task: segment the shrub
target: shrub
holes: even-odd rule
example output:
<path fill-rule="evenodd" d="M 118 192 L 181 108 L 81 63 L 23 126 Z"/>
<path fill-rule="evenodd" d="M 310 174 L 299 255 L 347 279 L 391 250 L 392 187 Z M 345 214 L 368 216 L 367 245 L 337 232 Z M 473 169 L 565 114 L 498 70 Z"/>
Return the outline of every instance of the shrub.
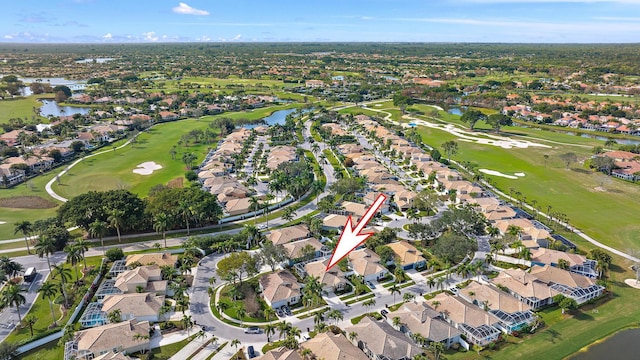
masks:
<path fill-rule="evenodd" d="M 114 261 L 120 260 L 124 258 L 124 253 L 122 249 L 118 248 L 113 248 L 106 251 L 106 255 L 109 260 L 113 262 Z"/>

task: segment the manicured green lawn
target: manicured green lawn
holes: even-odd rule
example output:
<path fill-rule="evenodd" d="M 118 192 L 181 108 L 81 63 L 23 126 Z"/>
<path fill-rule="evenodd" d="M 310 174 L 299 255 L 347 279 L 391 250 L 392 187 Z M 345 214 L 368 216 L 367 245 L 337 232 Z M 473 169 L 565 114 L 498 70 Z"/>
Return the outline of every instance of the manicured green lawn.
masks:
<path fill-rule="evenodd" d="M 535 199 L 543 212 L 547 212 L 547 205 L 552 205 L 551 211 L 565 213 L 573 225 L 602 242 L 623 250 L 637 248 L 640 238 L 640 224 L 631 220 L 640 212 L 640 203 L 634 199 L 640 198 L 640 186 L 611 178 L 605 187 L 608 191 L 598 191 L 594 189 L 600 185 L 597 176 L 580 164 L 573 164 L 568 171 L 557 156 L 562 153 L 570 151 L 576 153 L 581 161 L 591 156 L 590 149 L 581 147 L 556 145 L 551 149 L 538 148 L 518 149 L 504 149 L 491 146 L 458 141 L 459 153 L 452 158 L 459 161 L 468 161 L 482 168 L 499 171 L 508 174 L 522 172 L 526 176 L 513 180 L 502 177 L 483 175 L 507 194 L 510 187 L 526 196 L 528 203 Z M 443 131 L 431 128 L 419 127 L 418 131 L 422 136 L 425 143 L 438 147 L 447 140 L 456 140 L 455 136 Z M 544 154 L 549 156 L 545 167 Z M 548 134 L 541 131 L 541 135 Z"/>
<path fill-rule="evenodd" d="M 48 123 L 48 119 L 37 114 L 32 108 L 40 108 L 43 104 L 36 99 L 41 98 L 48 97 L 44 94 L 42 95 L 34 95 L 27 97 L 14 100 L 4 100 L 0 101 L 0 123 L 8 123 L 9 119 L 14 118 L 20 118 L 30 123 L 35 122 L 43 122 Z M 2 133 L 3 129 L 0 129 L 0 133 Z"/>
<path fill-rule="evenodd" d="M 177 145 L 182 135 L 196 129 L 205 130 L 217 116 L 207 116 L 200 119 L 192 119 L 160 124 L 139 135 L 134 147 L 128 146 L 122 149 L 86 159 L 81 163 L 72 168 L 70 172 L 61 178 L 61 185 L 55 184 L 52 189 L 62 196 L 70 198 L 92 190 L 103 190 L 125 188 L 142 196 L 146 196 L 150 188 L 158 184 L 165 184 L 174 179 L 183 177 L 187 169 L 182 160 L 183 154 L 192 153 L 198 157 L 194 165 L 202 161 L 209 149 L 215 147 L 215 142 L 211 144 L 191 144 L 187 146 L 177 146 L 175 160 L 172 159 L 169 153 L 173 145 Z M 240 118 L 257 119 L 267 116 L 274 111 L 293 106 L 279 106 L 252 111 L 220 115 L 236 119 Z M 163 167 L 155 171 L 150 175 L 140 175 L 132 172 L 140 163 L 151 161 Z"/>

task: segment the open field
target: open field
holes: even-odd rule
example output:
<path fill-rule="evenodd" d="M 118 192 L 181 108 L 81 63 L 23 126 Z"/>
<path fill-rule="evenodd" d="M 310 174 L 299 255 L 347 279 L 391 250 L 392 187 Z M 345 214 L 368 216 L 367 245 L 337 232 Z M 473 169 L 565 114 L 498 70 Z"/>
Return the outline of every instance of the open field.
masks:
<path fill-rule="evenodd" d="M 46 93 L 39 95 L 34 95 L 27 97 L 14 100 L 0 100 L 0 123 L 7 123 L 12 118 L 20 118 L 29 122 L 35 122 L 35 121 L 48 123 L 48 119 L 44 117 L 34 114 L 33 107 L 38 108 L 43 105 L 36 99 L 47 97 Z M 0 133 L 4 131 L 0 128 Z"/>
<path fill-rule="evenodd" d="M 64 197 L 70 198 L 92 190 L 104 190 L 122 188 L 127 189 L 142 196 L 146 196 L 150 188 L 158 184 L 165 184 L 176 178 L 182 178 L 187 170 L 182 160 L 183 153 L 193 153 L 198 157 L 193 165 L 201 163 L 209 148 L 215 147 L 215 144 L 192 144 L 188 146 L 177 146 L 175 160 L 170 157 L 169 150 L 179 142 L 181 136 L 192 130 L 199 129 L 205 130 L 216 117 L 221 117 L 259 119 L 268 115 L 274 111 L 293 106 L 278 106 L 247 112 L 232 113 L 160 124 L 139 135 L 135 145 L 87 159 L 77 165 L 67 174 L 61 178 L 61 183 L 52 187 L 55 192 Z M 140 175 L 132 172 L 139 164 L 152 161 L 160 165 L 161 169 L 155 170 L 151 175 Z"/>

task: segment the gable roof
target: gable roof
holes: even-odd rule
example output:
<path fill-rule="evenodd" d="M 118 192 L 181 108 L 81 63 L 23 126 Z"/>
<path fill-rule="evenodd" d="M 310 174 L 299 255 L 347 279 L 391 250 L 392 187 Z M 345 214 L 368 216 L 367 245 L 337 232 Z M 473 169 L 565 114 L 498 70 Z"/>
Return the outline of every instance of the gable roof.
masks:
<path fill-rule="evenodd" d="M 301 257 L 304 255 L 302 250 L 309 245 L 315 249 L 315 251 L 320 251 L 323 246 L 317 239 L 312 237 L 313 238 L 309 238 L 292 242 L 286 243 L 282 246 L 284 247 L 288 257 L 291 259 L 296 259 Z"/>
<path fill-rule="evenodd" d="M 135 347 L 141 344 L 140 340 L 134 340 L 134 334 L 148 335 L 150 326 L 148 321 L 144 321 L 138 323 L 134 320 L 121 322 L 92 328 L 78 332 L 75 338 L 78 345 L 78 350 L 87 350 L 95 353 L 120 346 L 124 349 Z"/>
<path fill-rule="evenodd" d="M 417 250 L 414 246 L 409 243 L 405 241 L 401 241 L 397 242 L 393 242 L 386 245 L 394 252 L 395 256 L 399 259 L 399 263 L 404 266 L 426 261 L 426 259 L 422 256 L 421 252 Z"/>
<path fill-rule="evenodd" d="M 505 292 L 494 287 L 474 281 L 472 281 L 466 288 L 461 289 L 459 295 L 472 302 L 476 302 L 478 306 L 482 306 L 484 303 L 490 310 L 500 310 L 507 313 L 512 313 L 526 311 L 531 309 L 531 307 Z"/>
<path fill-rule="evenodd" d="M 335 286 L 342 283 L 346 282 L 345 278 L 345 274 L 340 270 L 338 266 L 333 266 L 328 272 L 326 269 L 329 259 L 322 261 L 316 261 L 305 264 L 304 268 L 307 274 L 314 277 L 318 278 L 319 282 L 327 286 Z"/>
<path fill-rule="evenodd" d="M 395 359 L 407 358 L 411 359 L 420 354 L 423 353 L 422 349 L 415 344 L 410 339 L 387 323 L 373 320 L 370 316 L 366 316 L 358 324 L 345 328 L 348 333 L 355 332 L 358 334 L 357 339 L 366 343 L 367 348 L 378 355 L 383 355 L 390 358 Z"/>
<path fill-rule="evenodd" d="M 123 291 L 127 291 L 127 284 L 142 284 L 146 285 L 150 278 L 156 278 L 161 276 L 161 268 L 157 265 L 151 265 L 149 266 L 141 266 L 134 269 L 125 271 L 119 274 L 116 278 L 114 286 L 118 288 Z"/>
<path fill-rule="evenodd" d="M 296 350 L 291 350 L 284 347 L 281 347 L 270 351 L 254 359 L 256 360 L 303 360 Z"/>
<path fill-rule="evenodd" d="M 469 303 L 458 297 L 449 295 L 445 293 L 440 293 L 426 302 L 433 307 L 434 302 L 440 302 L 436 309 L 436 310 L 444 314 L 452 321 L 458 324 L 465 324 L 472 327 L 479 327 L 483 325 L 492 325 L 499 322 L 498 318 L 491 314 L 482 310 L 476 306 Z"/>
<path fill-rule="evenodd" d="M 550 265 L 551 264 L 558 264 L 560 259 L 564 259 L 568 261 L 570 266 L 581 265 L 586 262 L 586 257 L 578 254 L 570 253 L 544 248 L 539 248 L 531 252 L 531 261 L 537 262 Z"/>
<path fill-rule="evenodd" d="M 398 317 L 402 323 L 410 330 L 412 334 L 419 334 L 431 341 L 435 341 L 440 342 L 452 338 L 461 334 L 461 331 L 452 326 L 442 319 L 440 313 L 433 309 L 424 302 L 417 303 L 409 302 L 404 304 L 397 310 L 388 314 L 388 318 L 391 319 Z"/>
<path fill-rule="evenodd" d="M 289 299 L 294 296 L 300 296 L 301 285 L 297 281 L 296 277 L 286 270 L 281 270 L 276 272 L 263 275 L 259 280 L 261 286 L 263 290 L 263 297 L 271 303 Z"/>
<path fill-rule="evenodd" d="M 300 224 L 279 229 L 273 230 L 265 237 L 276 245 L 280 244 L 284 244 L 296 239 L 302 239 L 308 237 L 309 233 L 309 230 L 306 225 Z"/>
<path fill-rule="evenodd" d="M 148 293 L 132 293 L 128 294 L 118 294 L 106 295 L 102 303 L 102 311 L 107 313 L 117 309 L 119 309 L 123 315 L 128 314 L 132 314 L 136 317 L 151 316 L 158 315 L 164 303 L 164 296 L 158 296 Z"/>
<path fill-rule="evenodd" d="M 356 250 L 349 253 L 348 258 L 351 263 L 353 269 L 358 275 L 365 276 L 376 274 L 387 269 L 380 264 L 380 257 L 371 250 L 367 248 L 363 248 L 365 249 Z"/>
<path fill-rule="evenodd" d="M 177 256 L 173 255 L 168 252 L 162 253 L 154 253 L 138 254 L 128 255 L 126 259 L 126 266 L 129 266 L 134 263 L 138 262 L 144 265 L 155 264 L 161 267 L 167 265 L 171 266 L 175 266 L 177 260 Z"/>
<path fill-rule="evenodd" d="M 329 332 L 325 333 L 320 333 L 313 338 L 301 344 L 301 347 L 309 349 L 315 354 L 318 359 L 331 360 L 368 360 L 368 357 L 359 349 L 350 342 L 344 335 Z"/>

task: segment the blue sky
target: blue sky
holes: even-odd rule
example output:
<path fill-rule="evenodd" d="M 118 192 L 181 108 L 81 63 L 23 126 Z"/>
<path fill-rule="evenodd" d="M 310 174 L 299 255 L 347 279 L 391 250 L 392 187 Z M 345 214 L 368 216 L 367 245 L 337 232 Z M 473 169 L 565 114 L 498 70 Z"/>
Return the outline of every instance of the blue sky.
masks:
<path fill-rule="evenodd" d="M 0 16 L 0 42 L 93 42 L 97 43 L 203 41 L 218 42 L 247 41 L 341 41 L 406 42 L 549 42 L 553 43 L 576 42 L 640 42 L 640 0 L 342 0 L 281 0 L 275 1 L 253 0 L 118 0 L 23 0 L 4 3 Z"/>

